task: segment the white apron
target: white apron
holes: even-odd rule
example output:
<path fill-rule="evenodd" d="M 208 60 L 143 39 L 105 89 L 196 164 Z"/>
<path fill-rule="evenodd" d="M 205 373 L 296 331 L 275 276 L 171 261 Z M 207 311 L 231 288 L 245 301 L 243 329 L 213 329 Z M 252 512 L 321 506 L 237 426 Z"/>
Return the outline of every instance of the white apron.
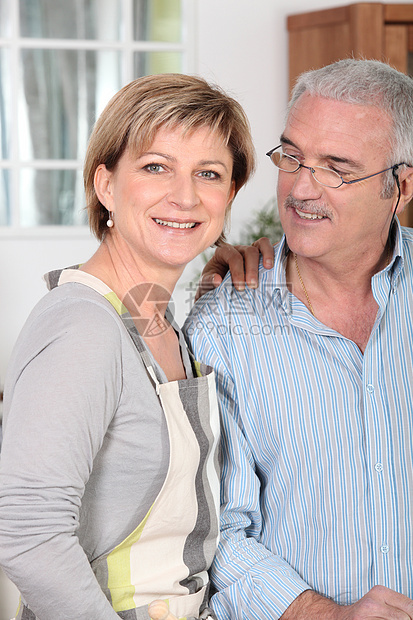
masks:
<path fill-rule="evenodd" d="M 164 484 L 145 517 L 123 541 L 107 554 L 92 561 L 91 566 L 100 585 L 117 614 L 125 620 L 149 620 L 148 604 L 157 598 L 168 601 L 170 611 L 179 618 L 191 618 L 206 617 L 212 613 L 207 608 L 209 578 L 207 571 L 212 562 L 218 542 L 219 532 L 219 460 L 218 456 L 219 418 L 214 373 L 210 367 L 195 363 L 198 376 L 190 379 L 161 383 L 151 362 L 151 358 L 127 310 L 112 291 L 100 281 L 78 270 L 70 269 L 60 273 L 58 284 L 66 282 L 80 282 L 95 289 L 107 299 L 117 311 L 138 350 L 160 400 L 167 424 L 170 446 L 170 461 Z M 35 614 L 21 604 L 15 620 L 35 620 Z"/>

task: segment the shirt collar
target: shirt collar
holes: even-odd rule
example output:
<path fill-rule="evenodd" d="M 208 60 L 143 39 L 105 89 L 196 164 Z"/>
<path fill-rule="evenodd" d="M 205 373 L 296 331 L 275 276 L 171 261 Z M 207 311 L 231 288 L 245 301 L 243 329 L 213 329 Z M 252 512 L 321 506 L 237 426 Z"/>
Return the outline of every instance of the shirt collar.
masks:
<path fill-rule="evenodd" d="M 288 289 L 286 279 L 286 263 L 289 250 L 285 235 L 284 234 L 279 243 L 275 246 L 274 253 L 274 266 L 272 273 L 273 280 L 272 285 L 279 298 L 280 303 L 287 314 L 291 314 L 291 295 Z M 261 279 L 265 274 L 265 270 L 260 275 Z"/>
<path fill-rule="evenodd" d="M 274 252 L 274 268 L 272 272 L 274 290 L 277 291 L 280 303 L 287 314 L 291 314 L 291 303 L 292 299 L 287 286 L 286 279 L 286 263 L 289 250 L 288 244 L 285 235 L 275 247 Z M 372 281 L 373 289 L 377 280 L 390 276 L 390 284 L 393 292 L 396 290 L 401 272 L 404 264 L 404 256 L 402 240 L 402 229 L 397 218 L 395 218 L 393 228 L 392 239 L 393 251 L 391 261 L 384 269 L 373 276 Z M 261 278 L 266 277 L 267 271 L 263 269 L 260 275 Z"/>
<path fill-rule="evenodd" d="M 397 218 L 395 218 L 394 227 L 393 226 L 392 238 L 393 252 L 391 260 L 388 266 L 385 270 L 391 270 L 392 274 L 392 280 L 393 286 L 397 286 L 397 282 L 404 265 L 404 255 L 402 239 L 402 229 L 400 224 Z"/>

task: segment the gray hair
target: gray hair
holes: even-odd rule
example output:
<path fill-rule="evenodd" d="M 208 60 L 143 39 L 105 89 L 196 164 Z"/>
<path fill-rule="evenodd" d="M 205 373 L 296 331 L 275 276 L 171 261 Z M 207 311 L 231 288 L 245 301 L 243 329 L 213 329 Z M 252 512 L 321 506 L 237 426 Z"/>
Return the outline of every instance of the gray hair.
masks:
<path fill-rule="evenodd" d="M 393 125 L 393 134 L 390 138 L 391 152 L 388 159 L 388 166 L 401 162 L 413 165 L 413 79 L 381 61 L 349 58 L 334 63 L 316 70 L 305 72 L 299 76 L 294 87 L 288 109 L 288 113 L 300 96 L 306 92 L 313 96 L 318 96 L 354 104 L 375 106 L 387 114 L 391 118 Z M 394 190 L 394 179 L 391 171 L 385 175 L 382 191 L 382 198 L 390 198 Z"/>

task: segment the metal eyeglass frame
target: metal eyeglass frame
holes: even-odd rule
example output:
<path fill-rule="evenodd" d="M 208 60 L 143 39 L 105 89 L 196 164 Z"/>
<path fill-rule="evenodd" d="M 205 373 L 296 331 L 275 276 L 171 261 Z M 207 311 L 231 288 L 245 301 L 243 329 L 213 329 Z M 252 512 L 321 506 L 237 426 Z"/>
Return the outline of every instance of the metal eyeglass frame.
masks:
<path fill-rule="evenodd" d="M 287 154 L 283 154 L 287 157 L 297 162 L 297 167 L 295 170 L 287 171 L 280 168 L 275 164 L 278 169 L 289 174 L 293 174 L 297 172 L 302 168 L 308 169 L 311 172 L 312 176 L 316 182 L 324 187 L 328 187 L 331 189 L 337 189 L 344 184 L 350 185 L 373 177 L 383 173 L 391 169 L 397 182 L 399 194 L 397 205 L 400 199 L 400 187 L 396 170 L 402 165 L 409 166 L 404 162 L 402 162 L 389 167 L 373 174 L 360 178 L 346 181 L 335 171 L 318 165 L 316 168 L 324 169 L 336 175 L 342 182 L 336 186 L 329 186 L 322 183 L 315 177 L 315 168 L 302 164 L 294 157 Z M 279 145 L 265 154 L 272 160 L 271 155 L 283 145 Z"/>

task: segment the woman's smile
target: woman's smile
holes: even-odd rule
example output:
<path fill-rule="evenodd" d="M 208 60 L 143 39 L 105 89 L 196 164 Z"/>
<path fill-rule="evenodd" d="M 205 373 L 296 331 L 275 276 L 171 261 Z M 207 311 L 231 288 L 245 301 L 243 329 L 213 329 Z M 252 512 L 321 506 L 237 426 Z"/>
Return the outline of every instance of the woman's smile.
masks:
<path fill-rule="evenodd" d="M 175 220 L 173 221 L 162 220 L 157 218 L 153 218 L 156 223 L 163 226 L 169 227 L 175 229 L 191 229 L 195 227 L 199 223 L 195 222 L 179 222 Z"/>
<path fill-rule="evenodd" d="M 207 128 L 202 127 L 188 133 L 179 128 L 161 128 L 157 133 L 153 142 L 144 153 L 135 154 L 131 147 L 125 151 L 114 170 L 110 172 L 102 165 L 98 171 L 96 181 L 107 209 L 113 214 L 115 225 L 111 233 L 113 243 L 126 248 L 137 260 L 142 259 L 153 267 L 182 270 L 187 263 L 217 240 L 223 229 L 226 211 L 234 196 L 234 185 L 232 179 L 233 158 L 229 148 L 224 144 L 221 136 Z"/>

